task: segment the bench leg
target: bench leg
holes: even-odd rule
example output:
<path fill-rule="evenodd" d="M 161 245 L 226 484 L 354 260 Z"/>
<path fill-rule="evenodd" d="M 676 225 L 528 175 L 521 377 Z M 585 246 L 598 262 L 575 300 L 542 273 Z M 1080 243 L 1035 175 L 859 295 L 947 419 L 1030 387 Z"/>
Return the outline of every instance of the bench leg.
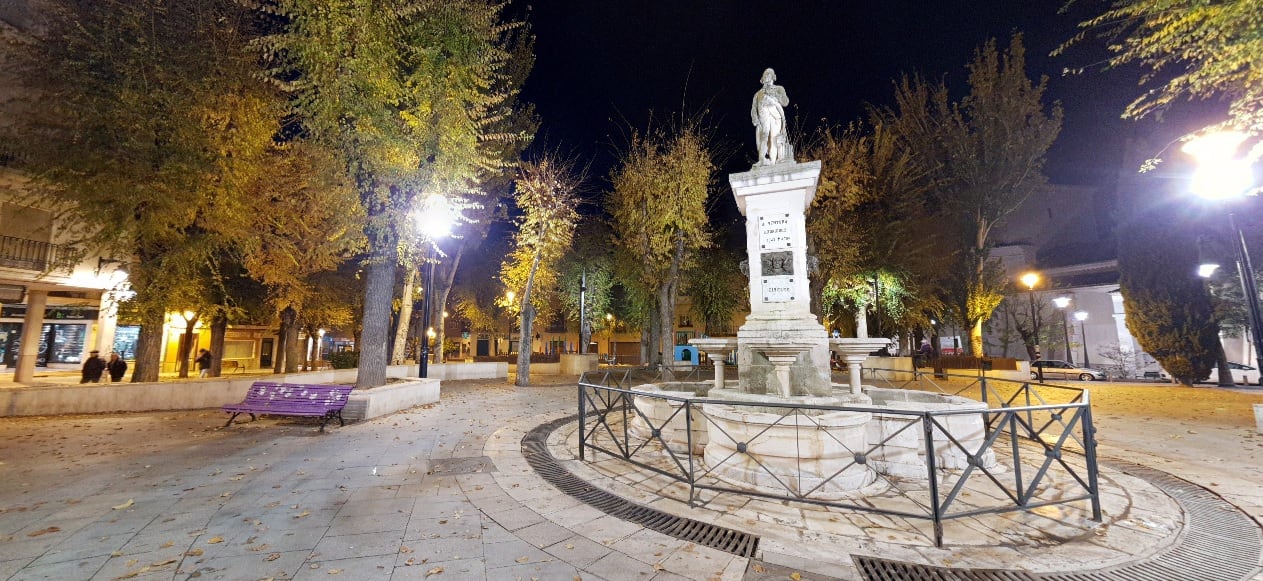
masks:
<path fill-rule="evenodd" d="M 234 412 L 227 422 L 224 427 L 229 427 L 231 424 L 235 419 L 241 412 Z"/>

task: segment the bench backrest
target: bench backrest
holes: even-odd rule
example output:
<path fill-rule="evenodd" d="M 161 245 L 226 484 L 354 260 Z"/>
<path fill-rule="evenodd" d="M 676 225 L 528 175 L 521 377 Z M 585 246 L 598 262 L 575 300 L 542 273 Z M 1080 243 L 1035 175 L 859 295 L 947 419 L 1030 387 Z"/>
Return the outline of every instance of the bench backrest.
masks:
<path fill-rule="evenodd" d="M 345 404 L 354 386 L 346 385 L 324 385 L 290 384 L 267 382 L 255 382 L 248 391 L 242 405 L 287 406 L 320 407 L 324 408 L 339 407 Z"/>

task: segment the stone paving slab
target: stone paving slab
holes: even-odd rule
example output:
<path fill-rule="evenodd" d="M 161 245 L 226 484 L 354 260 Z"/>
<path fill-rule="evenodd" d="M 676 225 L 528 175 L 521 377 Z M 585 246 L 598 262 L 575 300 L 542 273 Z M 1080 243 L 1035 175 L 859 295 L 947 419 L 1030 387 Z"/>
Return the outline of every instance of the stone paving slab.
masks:
<path fill-rule="evenodd" d="M 521 434 L 540 423 L 573 413 L 575 388 L 564 379 L 559 386 L 522 388 L 491 381 L 445 382 L 440 403 L 318 433 L 314 422 L 266 418 L 222 429 L 224 415 L 216 410 L 44 418 L 0 418 L 0 578 L 7 579 L 429 579 L 727 580 L 785 578 L 796 572 L 804 579 L 855 578 L 854 569 L 837 558 L 838 544 L 857 531 L 896 526 L 877 518 L 827 514 L 739 499 L 716 501 L 708 508 L 688 511 L 734 528 L 752 526 L 765 538 L 762 563 L 697 546 L 615 519 L 556 490 L 536 476 L 521 454 Z M 1131 512 L 1110 525 L 1140 544 L 1164 537 L 1162 495 L 1115 475 L 1110 476 L 1124 492 L 1106 503 L 1112 513 L 1130 505 Z M 916 528 L 910 545 L 858 543 L 890 557 L 925 561 L 942 555 L 924 544 L 925 531 Z M 981 540 L 975 562 L 1022 561 L 1029 556 L 1012 543 L 989 547 Z M 1249 499 L 1263 495 L 1243 482 L 1214 473 L 1215 481 Z M 617 485 L 620 493 L 639 494 L 639 484 L 668 487 L 647 476 Z M 1110 546 L 1082 545 L 1087 559 L 1107 560 Z M 597 465 L 569 462 L 567 466 L 613 482 Z M 679 500 L 653 499 L 657 508 L 689 508 Z M 987 526 L 975 523 L 966 532 L 991 540 Z M 792 530 L 787 522 L 796 515 L 808 526 Z M 958 546 L 959 563 L 970 563 Z"/>

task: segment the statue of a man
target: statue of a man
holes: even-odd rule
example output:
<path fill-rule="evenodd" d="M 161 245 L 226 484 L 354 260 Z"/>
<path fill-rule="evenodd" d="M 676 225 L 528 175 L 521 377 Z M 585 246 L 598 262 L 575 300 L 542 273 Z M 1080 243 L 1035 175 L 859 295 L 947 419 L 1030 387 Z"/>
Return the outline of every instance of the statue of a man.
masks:
<path fill-rule="evenodd" d="M 788 143 L 784 108 L 789 102 L 785 89 L 774 84 L 776 77 L 773 69 L 769 68 L 764 71 L 761 80 L 763 86 L 754 96 L 751 112 L 752 123 L 756 128 L 756 140 L 759 158 L 755 165 L 758 166 L 793 161 L 792 147 Z"/>

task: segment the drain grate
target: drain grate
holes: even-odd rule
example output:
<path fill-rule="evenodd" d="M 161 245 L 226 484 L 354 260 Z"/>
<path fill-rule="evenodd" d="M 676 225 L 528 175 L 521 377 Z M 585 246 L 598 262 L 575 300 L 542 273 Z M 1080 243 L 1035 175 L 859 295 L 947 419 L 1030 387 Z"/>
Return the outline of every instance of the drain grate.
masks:
<path fill-rule="evenodd" d="M 566 470 L 551 454 L 547 448 L 547 438 L 558 427 L 578 420 L 576 415 L 537 426 L 526 434 L 521 443 L 522 453 L 534 470 L 548 482 L 567 494 L 612 516 L 635 523 L 655 531 L 686 541 L 745 557 L 753 557 L 758 547 L 758 537 L 742 532 L 666 513 L 628 500 L 595 487 Z"/>
<path fill-rule="evenodd" d="M 477 457 L 460 457 L 430 460 L 429 472 L 433 474 L 446 475 L 458 475 L 497 471 L 494 463 L 487 455 Z"/>
<path fill-rule="evenodd" d="M 853 555 L 853 561 L 865 581 L 1153 581 L 1157 580 L 1206 581 L 1248 580 L 1261 571 L 1258 564 L 1263 553 L 1263 531 L 1255 520 L 1211 491 L 1162 471 L 1127 462 L 1100 460 L 1101 464 L 1147 481 L 1167 494 L 1183 509 L 1186 519 L 1182 539 L 1162 553 L 1141 561 L 1093 571 L 1037 574 L 1013 570 L 947 568 Z M 546 443 L 550 433 L 559 427 L 577 420 L 577 416 L 571 416 L 535 427 L 521 440 L 522 453 L 535 471 L 560 490 L 609 514 L 671 536 L 745 557 L 754 557 L 759 540 L 756 536 L 665 513 L 627 500 L 597 488 L 570 473 L 548 451 Z"/>
<path fill-rule="evenodd" d="M 1164 472 L 1128 462 L 1101 461 L 1114 469 L 1143 479 L 1161 489 L 1181 506 L 1186 516 L 1183 540 L 1165 552 L 1148 560 L 1090 572 L 1040 575 L 1040 579 L 1050 581 L 1132 581 L 1162 579 L 1179 579 L 1183 581 L 1216 581 L 1249 579 L 1257 573 L 1263 539 L 1258 523 L 1237 508 L 1209 490 Z"/>
<path fill-rule="evenodd" d="M 853 560 L 863 578 L 869 581 L 1035 581 L 1039 578 L 1022 571 L 979 569 L 957 569 L 917 564 L 855 555 Z"/>

